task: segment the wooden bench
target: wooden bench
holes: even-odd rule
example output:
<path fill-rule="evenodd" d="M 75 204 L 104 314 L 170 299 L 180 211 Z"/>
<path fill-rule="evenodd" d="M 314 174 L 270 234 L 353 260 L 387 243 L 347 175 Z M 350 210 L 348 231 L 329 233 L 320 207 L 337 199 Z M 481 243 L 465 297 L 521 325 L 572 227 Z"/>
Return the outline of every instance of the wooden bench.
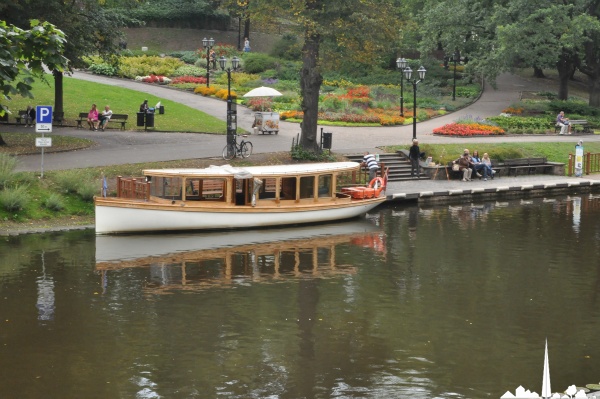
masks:
<path fill-rule="evenodd" d="M 457 171 L 453 170 L 452 165 L 453 165 L 452 161 L 448 162 L 448 163 L 446 168 L 448 172 L 448 176 L 449 178 L 462 180 L 463 176 L 463 171 Z M 497 166 L 495 166 L 499 164 L 497 160 L 491 160 L 492 164 L 492 176 L 490 176 L 493 180 L 495 177 L 499 177 L 500 173 L 503 170 Z M 476 175 L 472 175 L 472 179 L 476 179 L 477 177 Z"/>
<path fill-rule="evenodd" d="M 552 166 L 547 164 L 547 158 L 521 158 L 517 159 L 505 159 L 503 165 L 507 172 L 507 176 L 510 176 L 512 170 L 515 176 L 519 174 L 524 174 L 525 171 L 528 174 L 536 174 L 540 169 L 542 174 L 549 170 L 551 170 Z"/>
<path fill-rule="evenodd" d="M 582 126 L 582 132 L 588 134 L 594 134 L 593 130 L 589 124 L 587 120 L 569 120 L 569 124 L 574 127 L 572 127 L 572 133 L 575 129 L 575 126 L 579 126 L 578 125 Z M 555 124 L 555 133 L 557 133 L 561 130 L 561 126 L 557 124 Z"/>
<path fill-rule="evenodd" d="M 125 130 L 126 125 L 128 118 L 128 114 L 113 114 L 109 120 L 108 123 L 112 122 L 119 123 L 121 124 L 120 129 L 121 130 Z M 82 122 L 87 121 L 87 119 L 88 113 L 86 112 L 80 112 L 77 121 L 77 128 L 83 128 Z"/>
<path fill-rule="evenodd" d="M 26 119 L 26 115 L 27 111 L 25 110 L 19 110 L 17 116 L 15 117 L 17 125 L 18 124 L 25 124 Z M 35 121 L 32 121 L 32 123 L 35 123 Z"/>

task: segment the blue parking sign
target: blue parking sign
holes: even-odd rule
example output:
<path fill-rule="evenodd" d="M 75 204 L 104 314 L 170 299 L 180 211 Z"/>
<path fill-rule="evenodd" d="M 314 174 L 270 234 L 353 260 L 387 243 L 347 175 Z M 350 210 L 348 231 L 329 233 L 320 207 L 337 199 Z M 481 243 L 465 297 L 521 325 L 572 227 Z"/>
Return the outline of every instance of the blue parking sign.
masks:
<path fill-rule="evenodd" d="M 36 123 L 39 124 L 52 124 L 52 106 L 36 106 Z"/>

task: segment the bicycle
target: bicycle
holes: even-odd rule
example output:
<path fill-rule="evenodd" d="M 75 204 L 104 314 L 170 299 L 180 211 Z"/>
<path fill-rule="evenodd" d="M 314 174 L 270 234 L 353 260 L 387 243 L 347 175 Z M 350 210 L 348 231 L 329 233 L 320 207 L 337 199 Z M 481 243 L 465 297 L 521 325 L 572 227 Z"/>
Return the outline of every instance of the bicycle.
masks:
<path fill-rule="evenodd" d="M 222 154 L 223 159 L 230 160 L 236 157 L 247 158 L 252 154 L 253 146 L 250 141 L 246 141 L 242 139 L 238 146 L 237 141 L 237 135 L 234 135 L 234 144 L 227 144 L 224 148 Z M 247 137 L 246 135 L 242 135 L 242 137 Z"/>

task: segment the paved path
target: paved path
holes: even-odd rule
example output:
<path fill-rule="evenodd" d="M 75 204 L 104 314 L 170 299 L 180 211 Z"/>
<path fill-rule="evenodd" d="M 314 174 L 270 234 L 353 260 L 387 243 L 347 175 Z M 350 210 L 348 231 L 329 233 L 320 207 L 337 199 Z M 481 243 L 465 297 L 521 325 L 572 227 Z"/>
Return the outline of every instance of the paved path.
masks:
<path fill-rule="evenodd" d="M 182 159 L 220 157 L 225 141 L 224 135 L 186 133 L 134 132 L 113 130 L 102 132 L 55 127 L 54 134 L 91 138 L 98 144 L 85 150 L 62 153 L 44 154 L 44 170 L 53 170 L 152 161 L 162 161 Z M 506 141 L 563 141 L 574 142 L 578 139 L 573 136 L 528 136 L 462 138 L 439 137 L 431 134 L 434 128 L 453 121 L 462 116 L 484 117 L 497 115 L 506 107 L 518 100 L 521 91 L 549 89 L 547 80 L 529 79 L 503 73 L 498 79 L 497 90 L 487 85 L 480 99 L 470 106 L 450 114 L 419 123 L 417 127 L 417 137 L 423 143 L 489 142 Z M 365 150 L 376 150 L 379 146 L 404 144 L 408 146 L 412 137 L 412 125 L 389 127 L 325 127 L 325 131 L 334 133 L 332 151 L 345 154 L 361 152 Z M 224 120 L 226 116 L 226 104 L 222 101 L 162 86 L 89 74 L 76 71 L 72 78 L 85 80 L 128 88 L 187 105 Z M 292 142 L 299 132 L 299 125 L 281 121 L 279 135 L 251 135 L 256 153 L 263 153 L 289 150 Z M 20 156 L 18 170 L 27 171 L 39 171 L 41 164 L 41 155 Z M 243 107 L 238 107 L 239 126 L 249 131 L 254 120 L 252 111 Z M 8 126 L 3 130 L 12 131 L 23 131 L 24 127 Z M 599 141 L 599 136 L 585 136 L 586 141 Z"/>

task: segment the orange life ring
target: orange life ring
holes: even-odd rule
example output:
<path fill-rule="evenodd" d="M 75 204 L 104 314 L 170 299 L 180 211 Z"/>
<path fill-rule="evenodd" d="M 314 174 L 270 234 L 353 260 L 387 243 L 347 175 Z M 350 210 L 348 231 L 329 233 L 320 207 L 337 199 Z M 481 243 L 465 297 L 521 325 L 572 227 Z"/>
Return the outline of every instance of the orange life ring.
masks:
<path fill-rule="evenodd" d="M 371 180 L 368 186 L 368 187 L 373 188 L 381 188 L 385 186 L 385 182 L 383 178 L 379 177 L 375 177 L 375 178 Z"/>

